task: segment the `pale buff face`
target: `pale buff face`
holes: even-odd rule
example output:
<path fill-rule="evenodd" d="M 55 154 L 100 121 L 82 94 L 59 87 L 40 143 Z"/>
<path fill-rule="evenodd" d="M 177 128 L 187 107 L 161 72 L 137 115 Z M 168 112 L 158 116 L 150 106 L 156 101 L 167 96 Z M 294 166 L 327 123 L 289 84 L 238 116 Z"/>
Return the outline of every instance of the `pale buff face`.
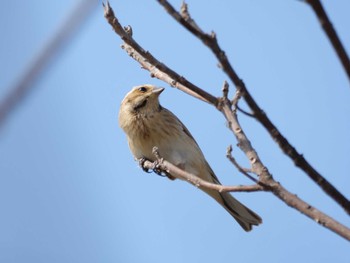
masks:
<path fill-rule="evenodd" d="M 145 114 L 153 111 L 157 111 L 160 107 L 158 98 L 160 94 L 165 88 L 158 88 L 152 85 L 146 84 L 144 85 L 136 86 L 126 95 L 122 102 L 122 107 L 129 112 L 140 113 L 140 114 L 145 113 Z"/>

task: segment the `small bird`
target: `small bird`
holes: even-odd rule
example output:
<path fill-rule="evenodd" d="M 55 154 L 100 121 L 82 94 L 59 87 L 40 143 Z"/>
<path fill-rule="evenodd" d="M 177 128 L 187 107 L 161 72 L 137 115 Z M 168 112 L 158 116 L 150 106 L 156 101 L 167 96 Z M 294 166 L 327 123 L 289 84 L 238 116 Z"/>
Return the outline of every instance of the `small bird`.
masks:
<path fill-rule="evenodd" d="M 220 184 L 218 179 L 209 165 L 197 143 L 189 131 L 179 119 L 170 111 L 160 105 L 159 100 L 159 96 L 164 89 L 148 84 L 134 87 L 131 91 L 127 93 L 121 104 L 119 115 L 119 125 L 123 129 L 127 136 L 129 147 L 136 160 L 144 160 L 155 161 L 155 157 L 151 151 L 155 145 L 158 149 L 160 156 L 180 168 L 201 178 L 211 183 Z M 250 231 L 253 225 L 258 225 L 262 223 L 261 217 L 242 204 L 228 193 L 224 192 L 221 193 L 215 190 L 206 188 L 199 186 L 199 188 L 216 200 L 222 206 L 229 212 L 245 231 Z"/>

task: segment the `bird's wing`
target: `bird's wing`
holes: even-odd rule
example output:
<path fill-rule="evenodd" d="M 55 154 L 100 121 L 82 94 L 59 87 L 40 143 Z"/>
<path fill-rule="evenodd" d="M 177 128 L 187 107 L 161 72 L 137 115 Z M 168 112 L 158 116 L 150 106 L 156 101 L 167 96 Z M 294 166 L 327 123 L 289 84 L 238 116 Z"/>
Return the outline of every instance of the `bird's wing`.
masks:
<path fill-rule="evenodd" d="M 219 180 L 212 169 L 209 164 L 204 157 L 204 156 L 198 144 L 186 126 L 182 123 L 180 119 L 176 117 L 176 115 L 172 113 L 172 112 L 165 108 L 162 108 L 165 112 L 173 117 L 181 126 L 183 131 L 187 136 L 191 138 L 191 139 L 195 144 L 198 148 L 199 152 L 203 155 L 203 158 L 207 167 L 207 171 L 209 171 L 214 183 L 219 184 L 221 184 Z"/>

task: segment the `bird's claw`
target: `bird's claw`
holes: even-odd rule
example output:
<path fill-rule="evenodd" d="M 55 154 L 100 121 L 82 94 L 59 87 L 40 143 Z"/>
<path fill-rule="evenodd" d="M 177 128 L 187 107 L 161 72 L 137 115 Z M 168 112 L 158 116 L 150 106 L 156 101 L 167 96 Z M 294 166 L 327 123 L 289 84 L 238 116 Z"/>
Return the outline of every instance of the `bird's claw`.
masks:
<path fill-rule="evenodd" d="M 161 169 L 159 169 L 158 163 L 157 159 L 154 163 L 153 171 L 158 175 L 163 177 L 166 175 L 163 174 Z"/>
<path fill-rule="evenodd" d="M 153 172 L 148 169 L 149 168 L 144 167 L 144 163 L 148 160 L 145 158 L 141 158 L 138 160 L 139 164 L 139 165 L 144 172 L 148 173 L 152 173 Z"/>
<path fill-rule="evenodd" d="M 167 175 L 164 175 L 161 169 L 160 170 L 158 166 L 159 162 L 157 160 L 153 162 L 153 167 L 150 169 L 145 167 L 144 164 L 147 161 L 149 161 L 145 158 L 141 158 L 138 160 L 139 164 L 139 165 L 144 172 L 148 173 L 152 173 L 152 171 L 158 175 L 164 177 Z"/>

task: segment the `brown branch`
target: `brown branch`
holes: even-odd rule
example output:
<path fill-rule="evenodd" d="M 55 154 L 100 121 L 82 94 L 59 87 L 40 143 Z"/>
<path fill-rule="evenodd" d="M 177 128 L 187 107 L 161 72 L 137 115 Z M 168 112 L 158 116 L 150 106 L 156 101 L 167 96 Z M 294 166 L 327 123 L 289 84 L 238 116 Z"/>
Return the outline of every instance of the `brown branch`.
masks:
<path fill-rule="evenodd" d="M 272 189 L 273 194 L 289 206 L 294 208 L 310 218 L 322 226 L 336 233 L 341 236 L 346 240 L 350 241 L 350 229 L 336 221 L 336 220 L 328 216 L 319 210 L 309 204 L 305 202 L 296 195 L 291 193 L 287 190 L 279 183 L 274 183 Z M 268 184 L 270 182 L 264 181 Z"/>
<path fill-rule="evenodd" d="M 141 64 L 143 68 L 151 72 L 151 77 L 155 77 L 166 82 L 173 87 L 175 87 L 193 96 L 206 102 L 211 104 L 216 105 L 218 101 L 216 97 L 215 97 L 203 90 L 184 78 L 168 67 L 155 58 L 151 53 L 145 50 L 132 38 L 132 34 L 129 32 L 131 27 L 123 28 L 115 16 L 113 11 L 109 4 L 108 0 L 104 5 L 104 15 L 107 20 L 114 30 L 121 38 L 124 42 L 122 48 L 132 57 Z M 167 71 L 167 74 L 162 73 Z"/>
<path fill-rule="evenodd" d="M 249 160 L 251 165 L 251 171 L 259 176 L 259 185 L 274 193 L 277 197 L 288 205 L 296 209 L 320 224 L 348 240 L 350 240 L 350 229 L 339 223 L 333 219 L 305 202 L 295 195 L 289 192 L 277 182 L 273 180 L 272 176 L 268 171 L 259 158 L 256 152 L 252 147 L 250 142 L 239 125 L 235 110 L 232 110 L 232 103 L 226 98 L 218 99 L 209 94 L 208 98 L 215 98 L 215 104 L 208 100 L 202 99 L 214 105 L 223 113 L 229 124 L 230 129 L 234 132 L 236 138 L 239 146 Z M 178 81 L 172 78 L 179 75 L 167 67 L 163 65 L 163 67 L 157 69 L 158 73 L 155 76 L 168 83 L 176 82 Z M 165 173 L 177 173 L 185 177 L 186 174 L 182 174 L 183 171 L 175 166 L 171 166 L 166 160 L 160 161 L 158 160 L 158 169 L 164 168 Z M 135 60 L 145 61 L 144 52 L 138 53 L 137 49 L 141 47 L 135 42 L 138 46 L 132 46 L 134 39 L 130 43 L 129 38 L 128 52 Z M 114 16 L 113 12 L 107 3 L 105 7 L 105 15 L 109 23 L 115 28 L 117 19 Z M 219 191 L 223 187 L 218 185 L 210 186 L 208 182 L 197 181 L 197 178 L 193 178 L 189 181 L 196 185 L 214 187 Z M 128 33 L 119 25 L 116 32 L 122 39 Z M 188 87 L 181 83 L 184 87 L 180 90 L 191 90 L 193 94 L 197 92 L 192 90 L 192 87 Z M 146 69 L 152 71 L 155 66 L 151 64 L 149 65 L 145 63 Z M 201 93 L 197 96 L 202 97 L 203 93 L 206 99 L 207 93 L 196 87 Z M 155 168 L 154 164 L 150 163 L 148 168 L 153 169 Z M 169 71 L 161 71 L 161 69 L 169 69 Z M 147 52 L 147 58 L 151 55 Z M 239 88 L 238 91 L 239 96 L 241 96 Z M 238 98 L 233 100 L 238 102 Z M 160 165 L 165 164 L 165 166 L 159 166 Z"/>
<path fill-rule="evenodd" d="M 187 172 L 179 168 L 168 161 L 163 159 L 159 154 L 157 147 L 153 147 L 153 152 L 157 159 L 154 163 L 147 160 L 142 163 L 142 169 L 150 169 L 159 172 L 159 170 L 176 178 L 187 181 L 197 187 L 202 187 L 219 191 L 220 192 L 247 192 L 266 191 L 263 187 L 257 184 L 253 185 L 232 186 L 228 186 L 220 185 L 208 182 L 204 180 L 193 174 Z"/>
<path fill-rule="evenodd" d="M 232 103 L 226 98 L 222 98 L 219 108 L 229 123 L 229 127 L 232 131 L 237 139 L 239 148 L 245 153 L 246 157 L 250 160 L 252 172 L 259 176 L 258 184 L 262 186 L 266 191 L 270 191 L 277 197 L 291 207 L 299 211 L 308 217 L 314 220 L 318 223 L 350 241 L 350 229 L 346 227 L 327 215 L 315 208 L 287 190 L 280 183 L 275 181 L 272 176 L 262 162 L 254 148 L 252 146 L 239 123 L 235 110 L 232 110 Z M 238 102 L 240 95 L 238 91 L 236 94 L 237 99 L 232 100 Z M 230 151 L 228 151 L 228 155 L 229 159 L 233 159 Z"/>
<path fill-rule="evenodd" d="M 222 69 L 229 77 L 231 81 L 235 84 L 236 88 L 242 95 L 245 100 L 252 111 L 252 115 L 263 125 L 273 139 L 287 156 L 293 161 L 295 165 L 306 173 L 309 177 L 312 180 L 326 193 L 344 209 L 350 215 L 350 201 L 314 168 L 312 166 L 288 141 L 281 133 L 268 117 L 264 111 L 259 106 L 249 92 L 244 83 L 239 77 L 231 65 L 224 51 L 220 48 L 215 33 L 208 34 L 204 33 L 197 25 L 193 26 L 193 20 L 190 16 L 186 7 L 187 20 L 183 17 L 165 0 L 157 0 L 173 18 L 186 28 L 198 38 L 212 51 L 219 61 Z M 186 22 L 191 20 L 191 23 Z"/>
<path fill-rule="evenodd" d="M 328 38 L 332 44 L 334 49 L 338 56 L 349 79 L 350 81 L 350 61 L 346 51 L 335 30 L 327 14 L 324 9 L 322 4 L 320 0 L 305 0 L 312 8 L 314 11 L 323 29 L 328 37 Z"/>

